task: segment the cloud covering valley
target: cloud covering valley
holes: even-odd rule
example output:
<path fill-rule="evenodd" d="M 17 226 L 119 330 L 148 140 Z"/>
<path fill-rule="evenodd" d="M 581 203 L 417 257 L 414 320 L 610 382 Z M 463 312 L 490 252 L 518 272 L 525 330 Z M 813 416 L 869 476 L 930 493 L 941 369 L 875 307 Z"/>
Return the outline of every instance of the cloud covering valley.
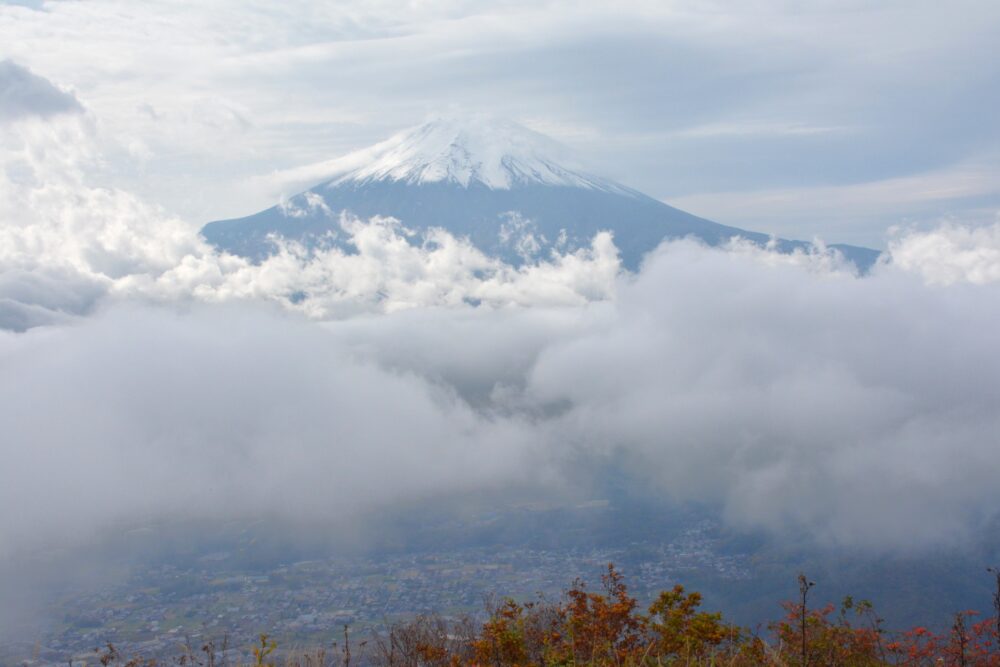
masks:
<path fill-rule="evenodd" d="M 91 182 L 101 162 L 91 113 L 39 84 L 22 89 L 60 101 L 59 111 L 4 117 L 0 161 L 0 450 L 0 555 L 86 540 L 93 531 L 154 517 L 223 518 L 268 515 L 293 521 L 362 512 L 438 496 L 520 488 L 572 489 L 574 462 L 615 460 L 641 485 L 680 502 L 695 501 L 715 506 L 738 529 L 805 532 L 818 543 L 900 551 L 966 541 L 996 517 L 1000 494 L 994 477 L 1000 420 L 1000 359 L 995 352 L 1000 320 L 1000 226 L 965 227 L 952 221 L 928 232 L 899 230 L 890 240 L 888 258 L 863 278 L 834 253 L 783 255 L 735 240 L 723 251 L 685 240 L 661 245 L 635 275 L 620 271 L 612 237 L 599 233 L 589 249 L 513 268 L 442 232 L 415 239 L 398 220 L 341 220 L 358 252 L 310 251 L 290 246 L 260 264 L 215 252 L 198 237 L 194 226 L 112 185 Z"/>

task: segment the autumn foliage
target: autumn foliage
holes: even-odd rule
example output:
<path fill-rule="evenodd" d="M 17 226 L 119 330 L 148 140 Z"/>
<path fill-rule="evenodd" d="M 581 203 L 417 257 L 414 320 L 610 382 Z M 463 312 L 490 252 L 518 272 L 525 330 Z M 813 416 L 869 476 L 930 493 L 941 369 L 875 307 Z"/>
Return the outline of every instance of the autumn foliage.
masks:
<path fill-rule="evenodd" d="M 663 592 L 644 610 L 629 593 L 621 573 L 609 563 L 598 591 L 591 591 L 578 579 L 559 602 L 520 602 L 510 598 L 488 602 L 484 622 L 468 618 L 450 620 L 428 614 L 391 626 L 373 638 L 358 643 L 353 659 L 347 625 L 343 627 L 343 645 L 334 644 L 335 651 L 275 653 L 277 644 L 262 634 L 250 667 L 351 667 L 351 663 L 392 667 L 499 667 L 558 666 L 621 667 L 650 665 L 684 667 L 1000 667 L 1000 574 L 995 571 L 997 588 L 994 604 L 997 615 L 985 619 L 970 610 L 955 614 L 951 627 L 939 633 L 920 626 L 900 633 L 887 630 L 870 602 L 847 597 L 839 605 L 809 606 L 809 595 L 814 583 L 799 575 L 799 598 L 783 604 L 784 615 L 760 631 L 750 631 L 727 622 L 720 613 L 701 610 L 702 596 L 679 585 Z M 99 660 L 105 667 L 139 667 L 156 663 L 137 659 L 125 662 L 111 644 Z M 179 665 L 218 667 L 213 643 L 202 648 L 208 658 L 199 660 L 190 649 Z"/>
<path fill-rule="evenodd" d="M 766 632 L 754 633 L 726 622 L 721 614 L 701 610 L 701 596 L 678 585 L 661 593 L 645 611 L 629 593 L 620 573 L 609 564 L 599 591 L 589 591 L 578 579 L 559 603 L 532 602 L 522 603 L 508 598 L 489 606 L 486 622 L 474 626 L 467 620 L 451 633 L 443 620 L 426 617 L 395 626 L 375 643 L 375 654 L 368 658 L 376 664 L 413 667 L 462 665 L 493 666 L 603 666 L 656 665 L 694 666 L 857 667 L 892 665 L 912 667 L 1000 667 L 997 618 L 978 619 L 974 612 L 957 613 L 952 629 L 938 634 L 921 627 L 899 633 L 888 632 L 870 602 L 846 598 L 839 607 L 828 605 L 813 609 L 808 606 L 809 583 L 801 576 L 802 594 L 799 601 L 784 603 L 785 616 L 770 624 Z M 400 637 L 420 635 L 423 641 L 411 642 L 411 650 L 401 650 Z"/>

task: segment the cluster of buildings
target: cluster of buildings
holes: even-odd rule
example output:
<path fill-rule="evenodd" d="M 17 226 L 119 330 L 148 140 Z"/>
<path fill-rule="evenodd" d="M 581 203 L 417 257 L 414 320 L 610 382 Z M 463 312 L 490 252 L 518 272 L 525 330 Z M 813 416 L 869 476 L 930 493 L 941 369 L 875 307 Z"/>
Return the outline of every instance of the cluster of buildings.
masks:
<path fill-rule="evenodd" d="M 249 661 L 251 648 L 263 631 L 285 646 L 343 646 L 344 625 L 358 641 L 397 620 L 430 613 L 452 618 L 483 613 L 487 599 L 496 595 L 557 600 L 577 576 L 595 585 L 610 561 L 620 566 L 633 593 L 642 600 L 698 571 L 727 579 L 749 576 L 743 557 L 718 555 L 713 549 L 711 525 L 695 525 L 671 542 L 660 544 L 633 544 L 613 549 L 550 550 L 522 548 L 470 548 L 444 551 L 314 560 L 280 564 L 267 571 L 240 571 L 229 553 L 207 554 L 190 566 L 163 564 L 135 571 L 127 581 L 60 601 L 51 615 L 57 622 L 32 645 L 8 646 L 0 657 L 0 665 L 94 665 L 110 642 L 123 657 L 174 658 L 188 652 L 207 663 L 207 650 L 215 651 L 217 663 Z"/>

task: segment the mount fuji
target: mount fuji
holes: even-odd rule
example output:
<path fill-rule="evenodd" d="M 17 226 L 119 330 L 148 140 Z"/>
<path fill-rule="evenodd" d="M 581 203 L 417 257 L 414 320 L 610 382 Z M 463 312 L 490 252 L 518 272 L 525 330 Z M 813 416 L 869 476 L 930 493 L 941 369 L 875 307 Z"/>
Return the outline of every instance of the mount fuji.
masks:
<path fill-rule="evenodd" d="M 388 216 L 398 219 L 405 228 L 418 232 L 436 226 L 469 240 L 484 253 L 516 265 L 546 257 L 554 250 L 564 252 L 588 246 L 596 232 L 611 231 L 625 267 L 635 271 L 644 255 L 664 240 L 692 236 L 710 245 L 720 245 L 737 236 L 761 245 L 772 241 L 781 252 L 812 248 L 809 242 L 785 240 L 712 222 L 672 207 L 642 193 L 582 169 L 563 145 L 513 122 L 480 118 L 440 119 L 400 133 L 383 142 L 325 164 L 326 181 L 271 208 L 243 218 L 210 222 L 201 231 L 206 240 L 220 249 L 259 261 L 276 251 L 276 236 L 312 247 L 338 245 L 348 252 L 353 251 L 339 223 L 342 212 L 362 218 Z M 863 271 L 871 267 L 880 253 L 874 249 L 838 244 L 831 245 Z"/>

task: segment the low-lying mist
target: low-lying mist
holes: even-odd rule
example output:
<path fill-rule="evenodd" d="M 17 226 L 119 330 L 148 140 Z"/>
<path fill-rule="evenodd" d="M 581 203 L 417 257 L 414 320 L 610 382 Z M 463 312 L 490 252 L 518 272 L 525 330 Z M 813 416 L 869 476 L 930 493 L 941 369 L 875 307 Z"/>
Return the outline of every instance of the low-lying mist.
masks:
<path fill-rule="evenodd" d="M 117 301 L 70 323 L 0 337 L 0 403 L 6 431 L 1 489 L 6 510 L 0 519 L 3 550 L 84 537 L 107 523 L 167 515 L 218 518 L 267 514 L 293 519 L 343 514 L 443 494 L 523 486 L 573 489 L 580 461 L 611 461 L 670 498 L 718 504 L 731 524 L 751 528 L 806 530 L 818 542 L 892 549 L 922 547 L 968 539 L 993 518 L 1000 499 L 994 480 L 1000 368 L 994 350 L 1000 315 L 995 285 L 929 285 L 919 276 L 884 265 L 866 279 L 746 247 L 723 252 L 680 241 L 660 248 L 637 275 L 618 277 L 614 298 L 565 307 L 426 307 L 317 323 L 280 306 L 247 299 L 223 304 Z"/>

